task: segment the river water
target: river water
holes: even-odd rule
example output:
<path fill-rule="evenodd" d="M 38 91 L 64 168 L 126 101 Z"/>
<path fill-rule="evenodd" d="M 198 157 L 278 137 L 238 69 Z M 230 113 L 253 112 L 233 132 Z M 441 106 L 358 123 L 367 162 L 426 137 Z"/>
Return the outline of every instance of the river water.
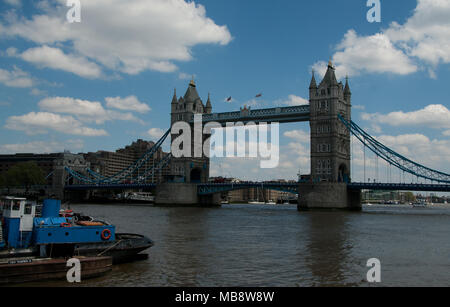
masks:
<path fill-rule="evenodd" d="M 378 258 L 381 263 L 381 286 L 450 286 L 450 206 L 446 205 L 423 208 L 414 208 L 407 206 L 365 206 L 362 212 L 297 212 L 296 206 L 286 205 L 277 206 L 261 205 L 225 205 L 221 208 L 166 208 L 147 206 L 110 205 L 73 205 L 72 209 L 115 224 L 117 231 L 145 234 L 156 242 L 150 250 L 150 257 L 146 260 L 115 266 L 112 272 L 101 278 L 82 281 L 84 286 L 245 286 L 371 286 L 366 280 L 368 258 Z M 36 284 L 42 286 L 65 286 L 66 282 L 50 282 Z"/>

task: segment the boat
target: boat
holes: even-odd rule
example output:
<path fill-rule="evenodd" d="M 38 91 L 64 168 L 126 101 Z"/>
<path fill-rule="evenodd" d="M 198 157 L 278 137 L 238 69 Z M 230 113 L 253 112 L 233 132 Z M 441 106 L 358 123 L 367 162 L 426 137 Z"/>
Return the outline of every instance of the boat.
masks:
<path fill-rule="evenodd" d="M 276 205 L 276 202 L 275 202 L 271 200 L 270 200 L 264 204 L 269 205 Z"/>
<path fill-rule="evenodd" d="M 248 202 L 248 204 L 257 205 L 263 205 L 266 203 L 264 202 L 263 202 L 251 200 L 251 201 Z"/>
<path fill-rule="evenodd" d="M 132 192 L 134 193 L 129 193 L 127 197 L 126 198 L 127 201 L 132 202 L 152 203 L 154 203 L 155 199 L 155 198 L 151 193 L 145 192 Z"/>
<path fill-rule="evenodd" d="M 111 201 L 114 201 L 132 203 L 134 203 L 153 204 L 155 200 L 155 197 L 152 193 L 148 192 L 134 192 L 130 193 L 126 193 L 114 195 L 114 197 L 108 199 Z"/>
<path fill-rule="evenodd" d="M 428 206 L 426 202 L 414 202 L 416 203 L 412 203 L 412 206 L 415 208 L 424 208 Z"/>
<path fill-rule="evenodd" d="M 41 258 L 33 257 L 29 258 L 0 259 L 0 285 L 15 283 L 19 283 L 66 279 L 68 270 L 66 258 Z M 80 262 L 81 267 L 80 270 L 81 280 L 102 276 L 112 270 L 112 257 L 76 257 Z"/>
<path fill-rule="evenodd" d="M 68 210 L 61 211 L 61 201 L 56 199 L 46 199 L 43 204 L 41 216 L 36 216 L 36 202 L 29 201 L 24 198 L 6 197 L 0 199 L 0 209 L 3 221 L 0 225 L 2 232 L 0 243 L 0 259 L 19 257 L 27 257 L 52 258 L 82 256 L 103 256 L 112 257 L 113 263 L 121 263 L 141 259 L 147 256 L 139 253 L 153 246 L 153 241 L 143 235 L 135 234 L 117 233 L 114 225 L 75 213 Z"/>

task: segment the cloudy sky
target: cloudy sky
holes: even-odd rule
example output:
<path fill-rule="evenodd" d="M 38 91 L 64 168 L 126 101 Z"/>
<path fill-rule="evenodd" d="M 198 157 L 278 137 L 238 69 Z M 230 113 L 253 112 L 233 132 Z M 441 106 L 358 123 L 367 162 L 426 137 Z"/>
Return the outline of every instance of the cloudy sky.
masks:
<path fill-rule="evenodd" d="M 450 76 L 450 0 L 381 0 L 382 23 L 368 23 L 366 1 L 360 0 L 273 1 L 211 0 L 192 1 L 172 0 L 81 0 L 81 23 L 67 23 L 65 0 L 24 1 L 20 0 L 0 0 L 0 153 L 115 150 L 139 138 L 155 141 L 169 126 L 170 102 L 176 87 L 178 96 L 183 96 L 191 76 L 195 76 L 199 92 L 205 102 L 210 92 L 214 112 L 235 111 L 245 104 L 257 108 L 304 104 L 308 98 L 308 88 L 313 67 L 318 75 L 323 74 L 326 62 L 331 57 L 341 79 L 348 74 L 353 95 L 353 120 L 382 142 L 412 159 L 445 172 L 450 173 L 450 107 L 448 91 Z M 280 126 L 280 165 L 277 169 L 261 170 L 257 160 L 227 159 L 214 160 L 212 174 L 254 179 L 295 178 L 298 171 L 309 173 L 309 128 L 307 122 Z M 385 166 L 368 153 L 366 159 L 366 178 L 399 178 L 401 174 Z M 363 152 L 355 141 L 353 165 L 354 179 L 363 180 Z M 259 93 L 264 94 L 260 99 L 253 98 Z M 224 102 L 231 96 L 232 103 Z"/>

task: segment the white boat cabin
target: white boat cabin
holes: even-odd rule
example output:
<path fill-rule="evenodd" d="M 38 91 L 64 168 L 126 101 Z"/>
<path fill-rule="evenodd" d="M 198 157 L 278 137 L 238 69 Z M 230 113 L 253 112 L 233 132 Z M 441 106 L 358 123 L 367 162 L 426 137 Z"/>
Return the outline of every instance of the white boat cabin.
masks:
<path fill-rule="evenodd" d="M 33 221 L 36 214 L 36 202 L 30 201 L 24 198 L 10 197 L 9 196 L 0 198 L 0 210 L 4 218 L 20 218 L 20 231 L 33 231 Z"/>

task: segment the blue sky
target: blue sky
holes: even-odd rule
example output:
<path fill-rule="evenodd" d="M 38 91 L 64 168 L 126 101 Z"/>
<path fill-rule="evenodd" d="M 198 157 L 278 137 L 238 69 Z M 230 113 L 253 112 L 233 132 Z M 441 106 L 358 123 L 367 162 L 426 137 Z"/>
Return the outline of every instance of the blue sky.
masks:
<path fill-rule="evenodd" d="M 389 146 L 411 158 L 441 171 L 450 172 L 450 115 L 447 89 L 450 82 L 450 4 L 437 0 L 381 0 L 382 23 L 369 23 L 366 18 L 368 8 L 363 0 L 334 1 L 330 0 L 303 1 L 281 0 L 276 2 L 263 0 L 205 0 L 186 3 L 182 0 L 81 0 L 81 23 L 68 23 L 64 17 L 68 9 L 62 0 L 31 1 L 1 0 L 0 8 L 0 153 L 35 152 L 116 150 L 139 138 L 154 140 L 169 127 L 170 102 L 175 88 L 179 97 L 184 94 L 191 76 L 195 75 L 199 93 L 205 102 L 210 92 L 215 112 L 235 111 L 245 104 L 258 108 L 306 103 L 312 67 L 320 75 L 326 62 L 331 57 L 341 78 L 348 73 L 353 96 L 353 120 Z M 213 164 L 212 175 L 232 175 L 249 179 L 295 178 L 299 168 L 305 173 L 309 171 L 309 128 L 307 122 L 281 126 L 281 166 L 273 170 L 259 170 L 257 161 L 242 160 L 221 160 Z M 362 177 L 362 150 L 354 150 L 354 178 Z M 234 97 L 232 104 L 223 101 L 230 96 Z M 264 93 L 262 98 L 254 100 L 257 93 Z"/>

